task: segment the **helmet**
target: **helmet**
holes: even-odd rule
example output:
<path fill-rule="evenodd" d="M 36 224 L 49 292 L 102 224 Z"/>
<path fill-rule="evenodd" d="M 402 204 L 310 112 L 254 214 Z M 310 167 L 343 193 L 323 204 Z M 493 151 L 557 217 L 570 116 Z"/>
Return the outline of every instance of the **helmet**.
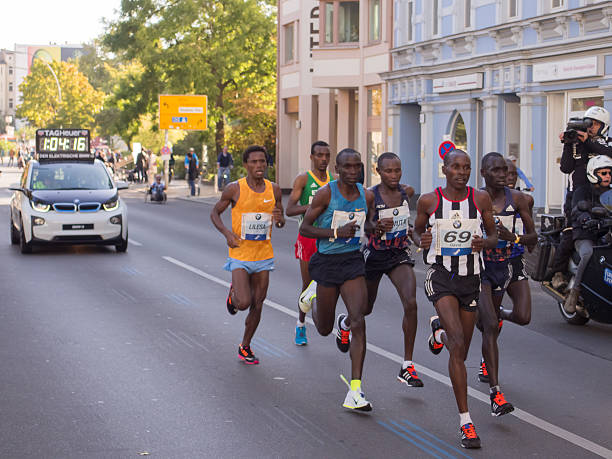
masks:
<path fill-rule="evenodd" d="M 612 171 L 612 158 L 605 155 L 599 155 L 590 159 L 587 165 L 587 177 L 590 182 L 594 184 L 601 183 L 601 178 L 595 174 L 599 169 L 608 168 Z"/>
<path fill-rule="evenodd" d="M 610 125 L 610 116 L 609 112 L 605 109 L 597 106 L 593 106 L 588 109 L 584 114 L 584 118 L 589 118 L 601 122 L 602 126 L 599 131 L 597 135 L 606 136 Z"/>

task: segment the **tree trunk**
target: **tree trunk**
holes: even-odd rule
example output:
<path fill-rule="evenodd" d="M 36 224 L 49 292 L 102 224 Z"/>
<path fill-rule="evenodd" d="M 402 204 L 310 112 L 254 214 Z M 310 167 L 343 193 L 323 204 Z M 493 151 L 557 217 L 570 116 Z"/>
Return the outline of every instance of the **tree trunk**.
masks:
<path fill-rule="evenodd" d="M 219 91 L 216 102 L 216 108 L 219 109 L 220 115 L 220 119 L 216 122 L 215 133 L 215 139 L 216 153 L 217 157 L 221 152 L 225 142 L 224 138 L 225 134 L 224 129 L 223 99 L 224 90 L 226 85 L 224 83 L 220 83 L 218 86 Z"/>

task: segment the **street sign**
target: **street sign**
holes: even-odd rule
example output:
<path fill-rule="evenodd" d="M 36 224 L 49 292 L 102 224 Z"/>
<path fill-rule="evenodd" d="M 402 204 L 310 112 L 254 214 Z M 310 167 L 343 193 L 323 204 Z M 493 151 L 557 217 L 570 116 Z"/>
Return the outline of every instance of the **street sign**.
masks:
<path fill-rule="evenodd" d="M 159 95 L 159 125 L 160 129 L 198 130 L 205 130 L 207 127 L 207 96 L 203 95 Z"/>
<path fill-rule="evenodd" d="M 163 161 L 170 160 L 171 150 L 168 146 L 165 146 L 160 150 L 161 158 Z"/>
<path fill-rule="evenodd" d="M 443 159 L 445 154 L 455 149 L 456 148 L 454 143 L 450 141 L 446 140 L 440 144 L 438 152 L 439 152 L 439 156 Z"/>

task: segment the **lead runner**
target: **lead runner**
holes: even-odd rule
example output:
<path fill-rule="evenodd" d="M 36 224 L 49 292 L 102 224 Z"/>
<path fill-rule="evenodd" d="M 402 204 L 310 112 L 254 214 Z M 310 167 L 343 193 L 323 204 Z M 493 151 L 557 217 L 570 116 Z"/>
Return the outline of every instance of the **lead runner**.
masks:
<path fill-rule="evenodd" d="M 419 198 L 413 238 L 416 244 L 425 250 L 424 258 L 427 263 L 432 265 L 426 273 L 425 288 L 428 299 L 433 302 L 438 314 L 430 319 L 432 333 L 429 339 L 429 346 L 432 353 L 439 354 L 445 345 L 449 351 L 449 374 L 459 411 L 460 423 L 461 446 L 465 448 L 480 448 L 481 444 L 468 410 L 467 391 L 467 377 L 465 364 L 474 328 L 480 288 L 481 252 L 483 248 L 494 248 L 497 243 L 497 233 L 493 217 L 491 199 L 486 192 L 476 190 L 467 185 L 471 171 L 471 160 L 464 151 L 455 149 L 444 155 L 443 173 L 446 177 L 446 187 L 423 195 Z M 486 230 L 487 238 L 483 240 L 481 226 Z"/>

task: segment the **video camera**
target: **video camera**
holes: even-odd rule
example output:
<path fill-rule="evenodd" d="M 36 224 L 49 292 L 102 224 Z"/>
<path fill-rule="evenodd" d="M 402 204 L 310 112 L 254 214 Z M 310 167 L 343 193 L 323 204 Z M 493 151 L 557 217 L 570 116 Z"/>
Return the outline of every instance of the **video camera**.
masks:
<path fill-rule="evenodd" d="M 589 118 L 582 118 L 572 117 L 568 122 L 565 132 L 563 134 L 562 143 L 571 143 L 575 144 L 579 142 L 578 132 L 587 132 L 588 128 L 592 126 L 592 120 Z"/>

